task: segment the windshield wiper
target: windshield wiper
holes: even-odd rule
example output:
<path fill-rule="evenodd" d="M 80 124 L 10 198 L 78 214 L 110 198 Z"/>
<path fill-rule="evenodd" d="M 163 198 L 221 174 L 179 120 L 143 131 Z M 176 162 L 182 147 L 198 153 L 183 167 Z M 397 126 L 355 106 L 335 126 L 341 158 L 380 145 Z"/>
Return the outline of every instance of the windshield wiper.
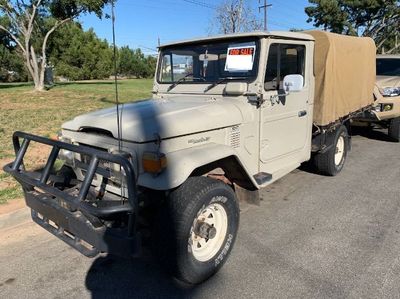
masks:
<path fill-rule="evenodd" d="M 224 81 L 239 79 L 239 80 L 248 79 L 248 77 L 224 77 L 222 78 L 217 78 L 219 79 L 215 82 L 211 84 L 207 87 L 205 88 L 204 93 L 210 90 L 216 86 L 220 84 L 226 82 Z"/>
<path fill-rule="evenodd" d="M 174 88 L 181 83 L 187 80 L 185 79 L 194 75 L 191 73 L 189 74 L 188 74 L 178 80 L 169 86 L 167 90 L 168 92 Z M 205 79 L 200 77 L 193 77 L 193 80 L 201 80 L 205 81 Z"/>

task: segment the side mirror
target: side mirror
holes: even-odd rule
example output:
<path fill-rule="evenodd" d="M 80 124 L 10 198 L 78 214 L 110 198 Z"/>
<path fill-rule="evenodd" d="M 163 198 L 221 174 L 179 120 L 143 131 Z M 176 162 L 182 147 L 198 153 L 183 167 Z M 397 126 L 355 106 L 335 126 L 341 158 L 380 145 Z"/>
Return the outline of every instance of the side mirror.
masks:
<path fill-rule="evenodd" d="M 301 75 L 296 74 L 294 75 L 288 75 L 284 77 L 283 83 L 284 91 L 288 94 L 291 92 L 298 92 L 302 90 L 303 89 L 304 81 L 304 77 Z"/>

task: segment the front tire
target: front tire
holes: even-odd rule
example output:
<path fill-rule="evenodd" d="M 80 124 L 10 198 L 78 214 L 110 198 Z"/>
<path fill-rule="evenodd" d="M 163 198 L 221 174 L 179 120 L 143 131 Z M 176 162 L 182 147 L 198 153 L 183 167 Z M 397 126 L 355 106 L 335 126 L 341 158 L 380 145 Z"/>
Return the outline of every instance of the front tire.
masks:
<path fill-rule="evenodd" d="M 322 174 L 330 176 L 334 176 L 338 174 L 343 168 L 346 160 L 349 146 L 349 138 L 347 128 L 342 124 L 336 131 L 333 140 L 333 146 L 329 150 L 324 153 L 319 153 L 314 156 L 314 164 L 318 172 Z"/>
<path fill-rule="evenodd" d="M 186 182 L 170 194 L 165 205 L 162 210 L 155 226 L 154 239 L 154 249 L 161 262 L 172 275 L 185 282 L 192 284 L 197 284 L 207 279 L 219 270 L 225 262 L 231 251 L 236 238 L 239 222 L 239 209 L 235 194 L 231 187 L 220 181 L 205 177 L 190 177 Z"/>
<path fill-rule="evenodd" d="M 396 142 L 400 142 L 400 117 L 396 117 L 398 118 L 391 119 L 388 130 L 388 134 L 391 139 Z"/>

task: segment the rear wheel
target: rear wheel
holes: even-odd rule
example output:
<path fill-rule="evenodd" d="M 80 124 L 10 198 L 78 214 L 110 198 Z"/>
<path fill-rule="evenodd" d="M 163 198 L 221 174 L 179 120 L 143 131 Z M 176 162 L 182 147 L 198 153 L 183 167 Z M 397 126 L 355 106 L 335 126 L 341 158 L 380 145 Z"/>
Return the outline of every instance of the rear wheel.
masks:
<path fill-rule="evenodd" d="M 327 151 L 323 153 L 319 153 L 314 156 L 314 163 L 318 171 L 319 172 L 326 175 L 333 176 L 337 175 L 341 171 L 344 166 L 347 157 L 347 153 L 349 140 L 347 129 L 344 125 L 341 125 L 336 131 L 333 141 L 333 146 Z"/>
<path fill-rule="evenodd" d="M 188 283 L 194 284 L 202 282 L 218 271 L 226 260 L 235 242 L 239 221 L 239 207 L 234 192 L 231 187 L 220 181 L 204 177 L 191 177 L 181 186 L 170 194 L 166 204 L 163 208 L 155 226 L 153 245 L 155 252 L 166 269 L 177 278 Z"/>
<path fill-rule="evenodd" d="M 400 142 L 400 117 L 399 117 L 391 120 L 389 125 L 388 134 L 390 138 L 397 142 Z"/>

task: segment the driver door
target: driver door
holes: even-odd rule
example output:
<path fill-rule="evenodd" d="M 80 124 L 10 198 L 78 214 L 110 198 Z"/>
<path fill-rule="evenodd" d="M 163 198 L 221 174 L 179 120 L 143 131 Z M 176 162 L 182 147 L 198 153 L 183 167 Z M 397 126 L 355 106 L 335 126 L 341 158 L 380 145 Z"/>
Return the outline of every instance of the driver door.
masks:
<path fill-rule="evenodd" d="M 264 82 L 264 95 L 265 103 L 261 106 L 260 117 L 260 171 L 266 172 L 271 174 L 284 168 L 298 164 L 304 154 L 307 138 L 309 136 L 311 129 L 309 125 L 308 104 L 309 100 L 309 86 L 306 79 L 306 61 L 307 57 L 306 52 L 306 42 L 301 42 L 281 41 L 283 42 L 272 41 L 269 47 L 267 65 Z M 286 75 L 296 75 L 301 75 L 305 78 L 302 90 L 287 94 L 284 89 L 283 82 Z"/>

